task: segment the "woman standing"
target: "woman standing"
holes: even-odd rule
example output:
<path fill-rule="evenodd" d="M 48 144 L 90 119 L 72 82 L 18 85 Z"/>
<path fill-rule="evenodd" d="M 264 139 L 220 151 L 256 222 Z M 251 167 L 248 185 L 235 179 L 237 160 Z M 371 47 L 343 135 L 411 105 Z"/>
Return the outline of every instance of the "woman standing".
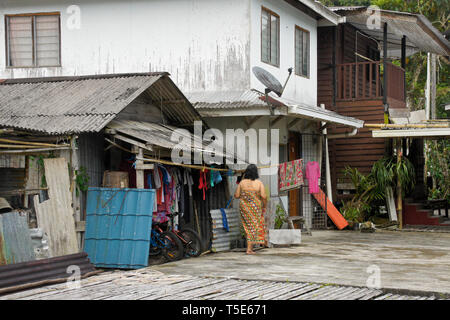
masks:
<path fill-rule="evenodd" d="M 237 187 L 234 197 L 240 199 L 240 214 L 247 241 L 247 254 L 254 254 L 253 247 L 254 244 L 260 244 L 265 245 L 264 215 L 263 212 L 267 205 L 267 198 L 263 184 L 259 179 L 258 170 L 255 164 L 250 164 L 246 169 L 242 179 Z"/>

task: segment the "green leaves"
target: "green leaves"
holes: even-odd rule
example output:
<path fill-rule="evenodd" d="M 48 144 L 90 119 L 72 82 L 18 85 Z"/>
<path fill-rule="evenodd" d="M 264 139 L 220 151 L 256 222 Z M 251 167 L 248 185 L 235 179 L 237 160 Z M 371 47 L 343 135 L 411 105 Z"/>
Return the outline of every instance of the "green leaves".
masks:
<path fill-rule="evenodd" d="M 366 221 L 375 206 L 376 203 L 385 200 L 386 196 L 385 192 L 387 187 L 395 188 L 399 180 L 404 195 L 414 187 L 415 179 L 415 173 L 414 168 L 410 161 L 406 158 L 402 157 L 400 162 L 397 163 L 397 157 L 384 157 L 376 162 L 373 166 L 370 174 L 364 176 L 357 168 L 346 167 L 344 173 L 352 182 L 355 188 L 355 194 L 351 200 L 345 202 L 342 211 L 347 221 L 360 222 Z"/>
<path fill-rule="evenodd" d="M 89 181 L 89 177 L 86 171 L 86 168 L 81 166 L 79 170 L 75 170 L 76 180 L 76 195 L 79 196 L 79 192 L 85 192 L 87 191 L 89 187 L 88 183 Z"/>

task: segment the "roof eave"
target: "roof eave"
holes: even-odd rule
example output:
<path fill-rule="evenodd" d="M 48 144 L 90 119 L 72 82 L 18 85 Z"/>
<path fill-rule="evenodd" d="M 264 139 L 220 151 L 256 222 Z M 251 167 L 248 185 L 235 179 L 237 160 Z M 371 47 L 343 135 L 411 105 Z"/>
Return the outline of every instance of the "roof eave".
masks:
<path fill-rule="evenodd" d="M 319 2 L 317 2 L 313 0 L 296 0 L 315 12 L 323 18 L 323 19 L 319 20 L 319 23 L 323 24 L 324 23 L 330 23 L 333 25 L 337 25 L 345 22 L 345 17 L 343 17 L 332 11 L 327 7 Z M 321 20 L 325 22 L 320 22 Z"/>

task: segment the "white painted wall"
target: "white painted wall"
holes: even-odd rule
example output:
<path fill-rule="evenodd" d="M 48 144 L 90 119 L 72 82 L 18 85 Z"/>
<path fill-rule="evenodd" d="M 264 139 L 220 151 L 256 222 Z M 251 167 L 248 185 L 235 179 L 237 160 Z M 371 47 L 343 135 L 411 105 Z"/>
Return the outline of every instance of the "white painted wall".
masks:
<path fill-rule="evenodd" d="M 316 21 L 283 1 L 275 0 L 109 0 L 100 1 L 80 0 L 1 0 L 0 8 L 0 78 L 16 78 L 102 74 L 134 72 L 168 71 L 177 85 L 186 93 L 198 91 L 241 91 L 253 88 L 263 91 L 264 87 L 258 82 L 251 71 L 251 67 L 260 66 L 271 72 L 284 84 L 287 74 L 287 69 L 294 66 L 294 32 L 296 24 L 311 32 L 311 76 L 309 80 L 293 74 L 284 96 L 308 105 L 316 105 L 317 73 L 316 55 L 317 29 Z M 5 68 L 5 30 L 3 14 L 50 12 L 61 12 L 62 67 L 44 68 Z M 261 62 L 261 5 L 274 11 L 280 15 L 281 50 L 280 69 Z M 75 15 L 67 9 L 76 3 L 80 9 L 80 29 L 72 29 L 68 27 Z"/>
<path fill-rule="evenodd" d="M 286 79 L 288 75 L 288 68 L 293 67 L 294 71 L 283 94 L 283 98 L 287 98 L 306 105 L 313 106 L 317 106 L 317 21 L 285 2 L 276 0 L 252 0 L 251 5 L 251 15 L 252 19 L 251 28 L 251 65 L 262 67 L 271 73 L 284 85 Z M 280 16 L 280 68 L 261 62 L 261 14 L 262 6 L 276 13 Z M 295 25 L 307 30 L 310 32 L 310 79 L 295 75 Z M 264 92 L 264 87 L 252 73 L 251 82 L 251 86 L 259 91 Z"/>
<path fill-rule="evenodd" d="M 249 87 L 249 14 L 249 0 L 222 0 L 218 1 L 204 0 L 131 0 L 126 1 L 112 0 L 105 1 L 73 0 L 5 0 L 0 2 L 0 78 L 11 78 L 103 74 L 133 72 L 168 71 L 177 85 L 185 92 L 204 90 L 238 90 Z M 37 68 L 5 69 L 5 45 L 4 14 L 47 12 L 61 11 L 62 67 L 54 68 Z M 66 12 L 73 3 L 81 8 L 81 28 L 72 30 L 67 25 L 73 15 Z"/>

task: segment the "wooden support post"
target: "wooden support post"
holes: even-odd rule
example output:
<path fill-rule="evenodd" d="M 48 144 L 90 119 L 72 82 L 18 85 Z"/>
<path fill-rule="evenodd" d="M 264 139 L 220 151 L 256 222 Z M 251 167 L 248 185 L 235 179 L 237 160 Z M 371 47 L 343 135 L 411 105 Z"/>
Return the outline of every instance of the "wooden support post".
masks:
<path fill-rule="evenodd" d="M 401 66 L 405 71 L 406 69 L 406 37 L 405 34 L 402 38 L 401 47 Z M 404 91 L 403 95 L 405 100 L 406 100 L 406 72 L 404 72 L 403 77 L 404 87 Z"/>
<path fill-rule="evenodd" d="M 139 189 L 144 189 L 145 185 L 144 178 L 144 171 L 145 170 L 141 169 L 143 165 L 143 160 L 136 160 L 136 188 Z M 134 154 L 136 154 L 139 159 L 143 159 L 143 149 L 139 147 L 135 146 L 132 146 L 132 150 Z"/>
<path fill-rule="evenodd" d="M 336 55 L 337 55 L 336 51 L 337 41 L 337 26 L 336 26 L 334 27 L 333 28 L 333 45 L 332 43 L 333 49 L 332 57 L 333 73 L 333 99 L 332 104 L 334 108 L 336 106 L 337 92 L 337 59 Z"/>
<path fill-rule="evenodd" d="M 402 206 L 402 188 L 399 180 L 397 177 L 397 213 L 399 224 L 400 231 L 403 227 Z M 400 139 L 396 139 L 397 151 L 397 164 L 401 164 L 400 163 L 402 159 L 402 140 Z"/>
<path fill-rule="evenodd" d="M 387 23 L 384 23 L 383 32 L 383 104 L 386 105 L 387 103 L 387 95 L 388 91 L 387 78 L 387 65 L 388 45 L 388 27 Z M 387 112 L 387 110 L 384 111 Z"/>

